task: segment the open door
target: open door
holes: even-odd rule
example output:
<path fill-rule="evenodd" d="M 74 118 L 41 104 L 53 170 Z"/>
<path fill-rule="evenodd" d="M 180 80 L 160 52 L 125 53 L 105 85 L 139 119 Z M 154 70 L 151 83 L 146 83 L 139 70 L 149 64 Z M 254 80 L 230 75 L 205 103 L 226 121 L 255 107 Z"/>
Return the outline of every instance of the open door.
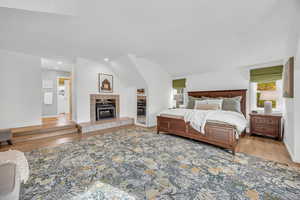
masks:
<path fill-rule="evenodd" d="M 71 81 L 69 77 L 59 77 L 58 80 L 58 86 L 57 91 L 58 89 L 57 102 L 57 107 L 58 115 L 67 115 L 65 116 L 70 120 L 72 115 L 71 110 Z"/>

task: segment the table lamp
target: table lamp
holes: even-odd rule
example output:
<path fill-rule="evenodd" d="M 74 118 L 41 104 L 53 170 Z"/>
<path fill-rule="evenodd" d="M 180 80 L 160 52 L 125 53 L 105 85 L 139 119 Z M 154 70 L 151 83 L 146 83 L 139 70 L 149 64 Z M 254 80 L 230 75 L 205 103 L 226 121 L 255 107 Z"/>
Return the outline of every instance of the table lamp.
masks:
<path fill-rule="evenodd" d="M 267 114 L 271 114 L 272 112 L 272 101 L 273 101 L 277 100 L 278 96 L 278 92 L 276 91 L 261 91 L 261 93 L 260 100 L 264 100 L 264 113 Z"/>

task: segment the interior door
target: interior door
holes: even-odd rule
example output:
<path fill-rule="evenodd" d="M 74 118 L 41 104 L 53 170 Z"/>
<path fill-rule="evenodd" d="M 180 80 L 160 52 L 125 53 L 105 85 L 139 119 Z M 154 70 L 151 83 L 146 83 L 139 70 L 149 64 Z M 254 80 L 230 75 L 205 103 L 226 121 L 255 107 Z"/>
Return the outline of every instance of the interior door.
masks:
<path fill-rule="evenodd" d="M 57 100 L 57 104 L 58 114 L 62 114 L 65 113 L 66 109 L 65 106 L 66 108 L 65 97 L 65 85 L 59 85 L 58 88 Z"/>
<path fill-rule="evenodd" d="M 70 113 L 70 80 L 66 80 L 64 81 L 65 91 L 65 95 L 64 102 L 65 106 L 64 110 L 65 108 L 65 113 Z"/>

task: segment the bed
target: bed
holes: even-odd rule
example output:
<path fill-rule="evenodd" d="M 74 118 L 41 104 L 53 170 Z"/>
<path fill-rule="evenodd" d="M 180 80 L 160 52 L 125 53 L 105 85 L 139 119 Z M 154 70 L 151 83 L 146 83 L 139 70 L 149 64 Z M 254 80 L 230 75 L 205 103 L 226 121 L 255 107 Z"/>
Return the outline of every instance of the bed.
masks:
<path fill-rule="evenodd" d="M 236 135 L 236 127 L 232 125 L 225 123 L 221 123 L 217 122 L 209 121 L 205 124 L 203 133 L 199 132 L 199 131 L 192 127 L 190 122 L 187 122 L 180 117 L 174 117 L 163 115 L 158 115 L 157 118 L 157 134 L 162 133 L 172 134 L 204 142 L 224 148 L 231 150 L 234 155 L 235 153 L 239 138 Z M 226 98 L 241 97 L 240 104 L 240 110 L 242 114 L 246 117 L 246 89 L 239 90 L 233 90 L 211 91 L 200 91 L 188 92 L 188 96 L 199 98 L 203 97 L 212 98 L 219 98 L 221 97 Z M 244 130 L 241 136 L 245 134 Z"/>

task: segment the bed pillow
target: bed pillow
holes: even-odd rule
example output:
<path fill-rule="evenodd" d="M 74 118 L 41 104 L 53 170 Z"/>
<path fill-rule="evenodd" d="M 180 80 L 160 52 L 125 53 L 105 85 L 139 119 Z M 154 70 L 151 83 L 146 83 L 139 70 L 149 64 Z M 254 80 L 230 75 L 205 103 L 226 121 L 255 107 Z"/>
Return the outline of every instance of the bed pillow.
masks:
<path fill-rule="evenodd" d="M 236 96 L 238 97 L 228 98 L 223 98 L 223 101 L 222 110 L 238 112 L 241 113 L 241 104 L 242 96 Z"/>
<path fill-rule="evenodd" d="M 195 98 L 197 97 L 188 96 L 188 102 L 186 108 L 187 109 L 194 109 L 195 105 L 195 101 L 197 100 L 200 101 L 198 100 L 203 100 L 203 98 Z"/>
<path fill-rule="evenodd" d="M 207 100 L 202 100 L 198 101 L 200 100 L 195 101 L 195 104 L 194 109 L 199 109 L 203 108 L 203 110 L 220 110 L 222 109 L 222 105 L 223 99 L 205 99 Z M 204 105 L 206 106 L 203 106 Z"/>
<path fill-rule="evenodd" d="M 196 104 L 194 109 L 199 110 L 218 110 L 220 109 L 218 104 Z"/>
<path fill-rule="evenodd" d="M 241 113 L 241 104 L 242 96 L 238 96 L 230 98 L 224 97 L 213 98 L 207 97 L 203 97 L 201 98 L 205 100 L 209 99 L 210 100 L 223 99 L 222 108 L 222 110 L 228 111 L 232 111 Z"/>

